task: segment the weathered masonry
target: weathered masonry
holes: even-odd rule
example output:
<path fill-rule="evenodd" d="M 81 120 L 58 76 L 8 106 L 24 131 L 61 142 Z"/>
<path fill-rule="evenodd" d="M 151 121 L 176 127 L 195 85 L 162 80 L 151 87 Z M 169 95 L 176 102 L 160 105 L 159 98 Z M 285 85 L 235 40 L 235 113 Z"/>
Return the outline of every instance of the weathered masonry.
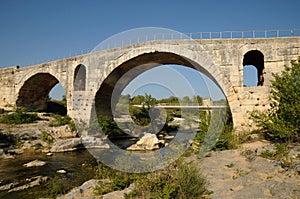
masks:
<path fill-rule="evenodd" d="M 300 55 L 300 37 L 284 37 L 280 38 L 214 39 L 196 40 L 202 48 L 195 46 L 195 40 L 185 40 L 151 41 L 113 49 L 96 52 L 74 57 L 22 68 L 16 67 L 5 68 L 0 70 L 0 107 L 5 108 L 12 106 L 21 106 L 44 109 L 49 92 L 59 81 L 66 92 L 68 114 L 75 119 L 88 122 L 93 108 L 92 104 L 95 103 L 97 111 L 104 112 L 109 112 L 111 108 L 111 101 L 112 91 L 120 77 L 128 71 L 136 66 L 144 64 L 145 67 L 135 72 L 139 74 L 159 64 L 177 64 L 196 69 L 211 78 L 222 90 L 227 98 L 233 117 L 233 121 L 237 130 L 247 130 L 252 126 L 248 113 L 255 109 L 264 110 L 269 107 L 270 81 L 273 73 L 277 73 L 281 71 L 284 65 L 289 65 L 291 60 L 297 60 Z M 256 67 L 257 73 L 253 78 L 257 79 L 257 86 L 244 86 L 244 70 L 245 65 L 252 65 Z M 153 62 L 157 64 L 148 64 Z"/>

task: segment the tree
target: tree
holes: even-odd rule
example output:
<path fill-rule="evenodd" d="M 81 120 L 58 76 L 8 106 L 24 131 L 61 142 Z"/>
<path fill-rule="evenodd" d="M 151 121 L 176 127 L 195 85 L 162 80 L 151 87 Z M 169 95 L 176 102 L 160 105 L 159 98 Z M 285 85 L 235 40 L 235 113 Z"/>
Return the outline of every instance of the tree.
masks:
<path fill-rule="evenodd" d="M 136 105 L 140 105 L 145 101 L 145 97 L 141 95 L 136 95 L 138 96 L 133 96 L 135 97 L 131 98 L 131 104 Z"/>
<path fill-rule="evenodd" d="M 258 112 L 253 112 L 252 117 L 257 124 L 257 126 L 262 128 L 269 136 L 280 139 L 282 141 L 290 141 L 295 142 L 300 141 L 299 137 L 300 129 L 300 56 L 298 61 L 292 61 L 290 67 L 285 65 L 283 72 L 280 74 L 273 74 L 274 79 L 271 86 L 271 102 L 270 107 L 268 111 L 264 113 Z"/>

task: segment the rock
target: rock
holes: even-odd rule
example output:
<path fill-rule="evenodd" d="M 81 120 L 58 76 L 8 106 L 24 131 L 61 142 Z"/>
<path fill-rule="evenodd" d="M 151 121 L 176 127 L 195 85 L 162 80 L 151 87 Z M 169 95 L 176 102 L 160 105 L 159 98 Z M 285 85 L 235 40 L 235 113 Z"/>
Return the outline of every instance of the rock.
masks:
<path fill-rule="evenodd" d="M 240 149 L 238 150 L 231 150 L 216 152 L 212 152 L 210 157 L 206 157 L 198 160 L 192 159 L 200 165 L 207 182 L 207 189 L 213 193 L 208 197 L 212 199 L 225 198 L 235 199 L 246 198 L 298 198 L 300 193 L 299 188 L 299 182 L 300 178 L 299 175 L 290 175 L 288 172 L 275 162 L 271 160 L 263 158 L 257 155 L 249 161 L 246 156 L 241 155 Z M 266 147 L 266 150 L 271 150 L 271 147 Z"/>
<path fill-rule="evenodd" d="M 68 172 L 66 170 L 62 169 L 55 171 L 60 174 L 66 174 Z"/>
<path fill-rule="evenodd" d="M 50 152 L 62 152 L 73 151 L 82 148 L 81 139 L 79 138 L 69 138 L 71 139 L 69 139 L 61 140 L 63 139 L 57 140 L 56 141 L 53 145 L 50 150 Z"/>
<path fill-rule="evenodd" d="M 299 158 L 300 160 L 300 146 L 295 146 L 294 148 L 290 149 L 290 151 L 288 155 L 290 157 L 294 159 Z"/>
<path fill-rule="evenodd" d="M 24 190 L 32 187 L 40 185 L 41 183 L 47 181 L 48 179 L 48 177 L 38 176 L 33 178 L 27 180 L 27 181 L 31 181 L 30 183 L 17 187 L 14 188 L 8 191 L 8 192 L 12 192 Z"/>
<path fill-rule="evenodd" d="M 3 149 L 0 149 L 0 157 L 5 154 Z"/>
<path fill-rule="evenodd" d="M 248 140 L 251 140 L 249 141 L 259 139 L 259 134 L 252 134 L 248 135 Z"/>
<path fill-rule="evenodd" d="M 24 153 L 24 150 L 22 149 L 10 149 L 9 148 L 8 153 L 13 154 L 20 154 Z"/>
<path fill-rule="evenodd" d="M 128 150 L 135 151 L 152 150 L 158 149 L 160 148 L 159 145 L 161 144 L 159 140 L 158 139 L 155 134 L 147 133 L 145 133 L 145 134 L 136 144 L 132 145 L 126 149 Z"/>
<path fill-rule="evenodd" d="M 108 149 L 110 148 L 109 144 L 105 143 L 104 140 L 104 139 L 91 136 L 85 136 L 87 137 L 82 137 L 81 140 L 82 144 L 86 147 L 84 148 L 91 149 Z"/>
<path fill-rule="evenodd" d="M 74 138 L 76 135 L 76 131 L 72 131 L 69 126 L 70 125 L 62 125 L 64 126 L 52 127 L 51 134 L 51 135 L 54 139 L 65 138 Z"/>
<path fill-rule="evenodd" d="M 17 183 L 11 183 L 7 184 L 0 186 L 0 191 L 4 191 L 9 190 L 16 186 L 17 185 L 19 184 Z"/>
<path fill-rule="evenodd" d="M 164 137 L 164 139 L 169 140 L 174 139 L 175 136 L 171 135 L 168 135 Z"/>
<path fill-rule="evenodd" d="M 134 190 L 135 188 L 134 184 L 132 184 L 127 188 L 125 189 L 120 191 L 116 191 L 109 193 L 106 194 L 102 196 L 102 199 L 125 199 L 125 196 L 123 195 L 128 194 Z"/>
<path fill-rule="evenodd" d="M 98 181 L 94 179 L 91 179 L 91 180 L 84 182 L 81 186 L 74 188 L 68 193 L 65 195 L 56 198 L 59 199 L 77 199 L 86 198 L 93 199 L 100 198 L 102 197 L 94 196 L 93 197 L 93 192 L 95 187 L 98 185 Z M 112 198 L 111 198 L 109 199 L 114 199 Z"/>
<path fill-rule="evenodd" d="M 48 163 L 46 163 L 46 162 L 38 160 L 33 160 L 35 161 L 32 161 L 23 165 L 24 166 L 29 168 L 30 167 L 36 167 L 43 166 Z"/>

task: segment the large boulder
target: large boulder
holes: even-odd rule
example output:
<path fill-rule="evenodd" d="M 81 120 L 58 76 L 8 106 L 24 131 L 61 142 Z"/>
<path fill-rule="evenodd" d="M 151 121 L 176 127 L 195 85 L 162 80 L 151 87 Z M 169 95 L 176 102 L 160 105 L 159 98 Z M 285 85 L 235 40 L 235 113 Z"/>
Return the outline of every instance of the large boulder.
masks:
<path fill-rule="evenodd" d="M 162 142 L 158 140 L 158 139 L 155 134 L 147 133 L 145 133 L 145 134 L 136 144 L 132 145 L 131 146 L 127 148 L 127 150 L 134 151 L 152 150 L 159 149 Z"/>

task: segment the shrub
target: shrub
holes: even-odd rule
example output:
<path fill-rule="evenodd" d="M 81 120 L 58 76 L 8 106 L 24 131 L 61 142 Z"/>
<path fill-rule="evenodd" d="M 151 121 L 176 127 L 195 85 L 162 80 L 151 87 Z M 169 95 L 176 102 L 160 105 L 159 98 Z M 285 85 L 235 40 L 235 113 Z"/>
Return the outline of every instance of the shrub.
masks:
<path fill-rule="evenodd" d="M 94 193 L 97 195 L 101 195 L 114 191 L 121 190 L 127 187 L 136 179 L 138 174 L 131 174 L 114 170 L 102 164 L 99 164 L 97 169 L 96 171 L 97 175 L 96 175 L 98 179 L 102 179 L 99 182 L 98 186 L 95 188 Z"/>
<path fill-rule="evenodd" d="M 49 126 L 60 126 L 67 125 L 67 123 L 70 127 L 72 131 L 76 131 L 76 127 L 74 122 L 71 117 L 67 116 L 69 115 L 64 116 L 58 115 L 60 114 L 56 114 L 54 115 L 53 116 L 54 121 L 53 119 L 49 124 Z"/>
<path fill-rule="evenodd" d="M 99 115 L 97 118 L 98 121 L 94 121 L 94 124 L 92 124 L 91 129 L 96 128 L 97 131 L 98 129 L 97 130 L 98 125 L 96 124 L 99 124 L 102 130 L 105 134 L 105 135 L 112 136 L 124 135 L 124 132 L 120 129 L 118 125 L 113 119 L 113 118 L 107 116 L 103 116 Z M 96 127 L 93 127 L 94 126 Z"/>
<path fill-rule="evenodd" d="M 202 176 L 200 171 L 196 164 L 192 162 L 188 163 L 180 159 L 175 162 L 164 169 L 159 171 L 156 171 L 147 175 L 141 176 L 135 183 L 136 188 L 133 194 L 126 196 L 129 198 L 140 197 L 148 199 L 153 198 L 162 198 L 166 199 L 173 198 L 181 198 L 179 199 L 188 198 L 199 198 L 206 193 L 205 184 L 205 180 Z"/>
<path fill-rule="evenodd" d="M 36 122 L 37 120 L 41 120 L 40 119 L 36 113 L 26 113 L 19 110 L 16 111 L 16 112 L 8 114 L 5 114 L 0 117 L 0 123 L 11 124 L 23 124 Z"/>
<path fill-rule="evenodd" d="M 285 142 L 295 142 L 300 141 L 300 100 L 300 56 L 298 62 L 294 61 L 291 62 L 291 66 L 285 66 L 283 72 L 280 74 L 273 74 L 274 79 L 271 86 L 271 101 L 269 110 L 265 112 L 260 112 L 256 111 L 252 113 L 252 119 L 256 122 L 257 126 L 262 128 L 265 133 L 272 138 Z"/>
<path fill-rule="evenodd" d="M 49 132 L 43 131 L 40 136 L 40 137 L 42 141 L 47 143 L 49 145 L 53 143 L 54 142 L 54 138 L 48 133 Z"/>

